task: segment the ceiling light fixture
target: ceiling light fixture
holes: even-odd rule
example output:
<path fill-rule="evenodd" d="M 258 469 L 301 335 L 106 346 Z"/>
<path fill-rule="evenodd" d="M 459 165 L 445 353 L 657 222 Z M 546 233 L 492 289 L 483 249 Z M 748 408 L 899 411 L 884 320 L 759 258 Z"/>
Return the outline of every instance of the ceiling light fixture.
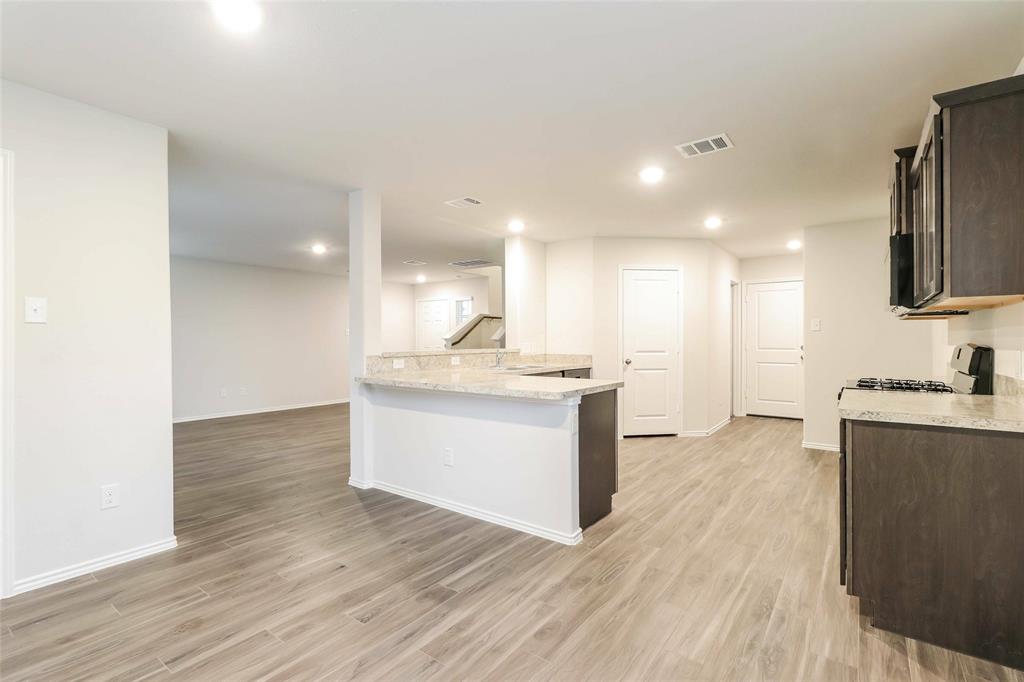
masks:
<path fill-rule="evenodd" d="M 257 3 L 250 0 L 214 0 L 211 4 L 211 8 L 214 15 L 223 28 L 230 32 L 238 34 L 245 34 L 254 32 L 261 26 L 263 19 L 263 10 Z"/>
<path fill-rule="evenodd" d="M 521 220 L 517 219 L 513 219 L 508 222 L 508 228 L 510 232 L 517 234 L 523 232 L 525 228 L 525 223 Z"/>
<path fill-rule="evenodd" d="M 311 250 L 314 254 L 318 255 L 322 255 L 327 252 L 327 248 L 324 244 L 320 243 L 316 243 L 312 245 Z"/>
<path fill-rule="evenodd" d="M 424 283 L 426 280 L 426 276 L 423 274 L 418 274 L 416 277 L 416 282 L 419 283 Z"/>
<path fill-rule="evenodd" d="M 722 219 L 716 216 L 711 216 L 704 220 L 705 228 L 713 230 L 719 228 L 722 224 Z"/>
<path fill-rule="evenodd" d="M 663 168 L 656 166 L 650 166 L 640 170 L 639 177 L 643 183 L 651 185 L 659 183 L 663 180 L 665 173 Z"/>
<path fill-rule="evenodd" d="M 802 244 L 800 240 L 793 239 L 793 240 L 788 241 L 786 245 L 789 250 L 795 251 L 801 248 Z"/>

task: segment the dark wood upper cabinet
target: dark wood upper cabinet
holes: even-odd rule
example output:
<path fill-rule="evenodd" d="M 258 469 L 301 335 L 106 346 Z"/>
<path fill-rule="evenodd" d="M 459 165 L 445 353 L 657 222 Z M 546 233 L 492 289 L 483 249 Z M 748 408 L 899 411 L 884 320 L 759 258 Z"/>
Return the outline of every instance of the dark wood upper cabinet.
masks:
<path fill-rule="evenodd" d="M 913 307 L 921 307 L 942 293 L 943 275 L 942 242 L 943 238 L 942 219 L 942 207 L 943 185 L 941 179 L 942 144 L 943 144 L 941 115 L 933 115 L 915 165 L 911 172 L 913 207 Z"/>
<path fill-rule="evenodd" d="M 913 146 L 894 150 L 894 154 L 890 179 L 890 235 L 911 234 L 913 210 L 910 180 L 910 173 L 917 147 Z"/>
<path fill-rule="evenodd" d="M 912 234 L 912 306 L 921 312 L 960 311 L 999 306 L 1024 300 L 1024 74 L 937 95 L 906 177 L 900 174 L 898 151 L 891 189 L 891 234 Z M 892 303 L 897 306 L 895 288 Z"/>
<path fill-rule="evenodd" d="M 890 179 L 890 266 L 891 270 L 890 295 L 890 305 L 906 308 L 913 308 L 913 272 L 913 196 L 910 171 L 917 147 L 907 147 L 894 150 L 894 159 Z"/>

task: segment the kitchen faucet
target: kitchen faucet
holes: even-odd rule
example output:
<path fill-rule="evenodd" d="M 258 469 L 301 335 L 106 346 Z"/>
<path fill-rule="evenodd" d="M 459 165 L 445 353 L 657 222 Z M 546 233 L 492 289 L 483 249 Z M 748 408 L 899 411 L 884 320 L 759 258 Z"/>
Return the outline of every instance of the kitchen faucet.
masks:
<path fill-rule="evenodd" d="M 505 354 L 505 349 L 500 347 L 496 348 L 496 368 L 502 368 Z"/>

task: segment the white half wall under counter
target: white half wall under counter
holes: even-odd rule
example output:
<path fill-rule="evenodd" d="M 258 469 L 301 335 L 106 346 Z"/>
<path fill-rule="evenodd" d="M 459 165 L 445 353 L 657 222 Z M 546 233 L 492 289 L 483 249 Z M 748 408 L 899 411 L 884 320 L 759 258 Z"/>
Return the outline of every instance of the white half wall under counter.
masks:
<path fill-rule="evenodd" d="M 573 369 L 590 365 L 579 356 L 549 357 L 528 364 L 516 353 L 505 369 L 482 365 L 378 372 L 355 378 L 364 388 L 368 403 L 365 420 L 367 439 L 362 454 L 366 480 L 349 480 L 354 487 L 376 488 L 566 544 L 580 543 L 584 529 L 611 511 L 611 498 L 617 487 L 616 395 L 623 382 L 553 376 L 571 365 Z M 433 366 L 441 365 L 444 355 L 439 355 Z"/>

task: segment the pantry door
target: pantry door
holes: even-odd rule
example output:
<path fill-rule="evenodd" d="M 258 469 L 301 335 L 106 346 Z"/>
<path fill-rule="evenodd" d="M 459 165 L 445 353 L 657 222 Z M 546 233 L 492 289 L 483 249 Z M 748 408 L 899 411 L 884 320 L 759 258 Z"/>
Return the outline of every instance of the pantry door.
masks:
<path fill-rule="evenodd" d="M 681 384 L 679 350 L 680 283 L 679 271 L 674 269 L 623 269 L 621 292 L 621 324 L 623 388 L 623 436 L 679 434 Z"/>

